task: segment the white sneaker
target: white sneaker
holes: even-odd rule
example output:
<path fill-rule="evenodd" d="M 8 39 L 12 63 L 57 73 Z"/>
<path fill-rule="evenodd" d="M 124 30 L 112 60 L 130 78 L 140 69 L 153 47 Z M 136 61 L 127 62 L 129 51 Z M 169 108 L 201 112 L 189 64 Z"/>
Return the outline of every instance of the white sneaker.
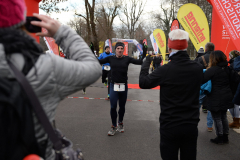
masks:
<path fill-rule="evenodd" d="M 110 131 L 108 132 L 108 136 L 114 136 L 116 132 L 117 128 L 117 127 L 112 126 Z"/>
<path fill-rule="evenodd" d="M 118 132 L 123 133 L 124 133 L 124 130 L 123 123 L 118 123 L 117 130 Z"/>

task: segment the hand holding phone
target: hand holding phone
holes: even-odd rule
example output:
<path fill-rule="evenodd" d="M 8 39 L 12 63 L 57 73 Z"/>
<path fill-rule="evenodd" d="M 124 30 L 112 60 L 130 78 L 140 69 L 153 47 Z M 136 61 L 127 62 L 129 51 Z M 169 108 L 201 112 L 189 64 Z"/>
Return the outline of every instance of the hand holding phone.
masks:
<path fill-rule="evenodd" d="M 30 23 L 33 21 L 41 21 L 41 20 L 35 17 L 26 17 L 26 21 L 25 26 L 26 30 L 31 33 L 36 33 L 41 32 L 41 27 L 35 26 Z"/>
<path fill-rule="evenodd" d="M 31 21 L 31 24 L 35 26 L 39 26 L 38 27 L 47 29 L 48 32 L 46 33 L 39 32 L 35 34 L 38 36 L 53 37 L 56 33 L 60 27 L 62 25 L 56 20 L 54 20 L 48 16 L 44 15 L 41 15 L 34 13 L 33 16 L 41 20 L 41 22 L 37 21 Z"/>

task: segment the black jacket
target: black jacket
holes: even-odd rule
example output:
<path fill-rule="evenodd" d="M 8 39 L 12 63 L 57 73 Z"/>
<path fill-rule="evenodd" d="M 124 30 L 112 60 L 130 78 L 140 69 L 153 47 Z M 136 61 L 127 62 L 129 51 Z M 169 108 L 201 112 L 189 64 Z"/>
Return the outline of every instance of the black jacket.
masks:
<path fill-rule="evenodd" d="M 206 61 L 207 65 L 209 62 L 209 58 L 212 51 L 207 51 L 204 55 L 204 57 Z M 202 64 L 204 68 L 205 70 L 206 68 L 203 61 L 202 57 L 199 57 L 196 61 Z"/>
<path fill-rule="evenodd" d="M 161 128 L 169 128 L 185 124 L 190 124 L 197 125 L 199 121 L 199 96 L 200 86 L 202 81 L 203 75 L 202 65 L 196 62 L 190 60 L 189 56 L 186 51 L 180 51 L 174 55 L 170 57 L 171 62 L 156 69 L 153 73 L 149 74 L 150 59 L 148 56 L 142 66 L 139 80 L 139 84 L 141 88 L 146 89 L 152 88 L 160 85 L 161 89 L 160 94 L 160 104 L 161 108 L 160 121 Z"/>
<path fill-rule="evenodd" d="M 215 111 L 226 110 L 233 107 L 233 102 L 232 104 L 233 96 L 230 86 L 230 83 L 237 82 L 239 82 L 239 78 L 240 79 L 238 74 L 232 70 L 229 69 L 228 64 L 227 62 L 221 62 L 216 66 L 214 66 L 208 69 L 204 74 L 203 84 L 204 83 L 211 79 L 212 85 L 212 90 L 210 94 L 208 94 L 208 104 L 207 109 L 211 111 Z"/>
<path fill-rule="evenodd" d="M 160 64 L 162 60 L 161 57 L 154 57 L 153 59 L 153 63 L 156 64 Z"/>

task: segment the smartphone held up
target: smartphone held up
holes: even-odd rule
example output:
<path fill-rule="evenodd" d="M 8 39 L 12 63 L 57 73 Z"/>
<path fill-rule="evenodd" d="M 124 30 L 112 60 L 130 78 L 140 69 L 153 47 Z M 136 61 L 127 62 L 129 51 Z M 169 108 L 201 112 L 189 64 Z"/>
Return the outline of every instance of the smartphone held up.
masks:
<path fill-rule="evenodd" d="M 41 21 L 41 20 L 35 17 L 26 17 L 26 21 L 25 26 L 26 30 L 31 33 L 36 33 L 41 32 L 41 27 L 35 26 L 30 23 L 33 21 Z"/>

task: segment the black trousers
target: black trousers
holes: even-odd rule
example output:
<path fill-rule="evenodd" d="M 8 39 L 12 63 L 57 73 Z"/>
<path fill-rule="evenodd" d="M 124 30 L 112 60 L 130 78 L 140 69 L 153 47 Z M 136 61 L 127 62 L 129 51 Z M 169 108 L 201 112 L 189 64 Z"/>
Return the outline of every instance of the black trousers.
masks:
<path fill-rule="evenodd" d="M 197 143 L 198 131 L 197 125 L 187 124 L 186 125 L 182 125 L 168 129 L 160 129 L 160 150 L 161 156 L 163 160 L 178 160 L 178 153 L 180 150 L 180 160 L 196 160 L 197 147 Z"/>
<path fill-rule="evenodd" d="M 229 126 L 227 116 L 227 110 L 223 110 L 225 111 L 219 111 L 217 112 L 211 111 L 212 117 L 214 121 L 214 125 L 215 127 L 216 133 L 219 137 L 220 134 L 220 136 L 224 134 L 229 134 Z"/>

